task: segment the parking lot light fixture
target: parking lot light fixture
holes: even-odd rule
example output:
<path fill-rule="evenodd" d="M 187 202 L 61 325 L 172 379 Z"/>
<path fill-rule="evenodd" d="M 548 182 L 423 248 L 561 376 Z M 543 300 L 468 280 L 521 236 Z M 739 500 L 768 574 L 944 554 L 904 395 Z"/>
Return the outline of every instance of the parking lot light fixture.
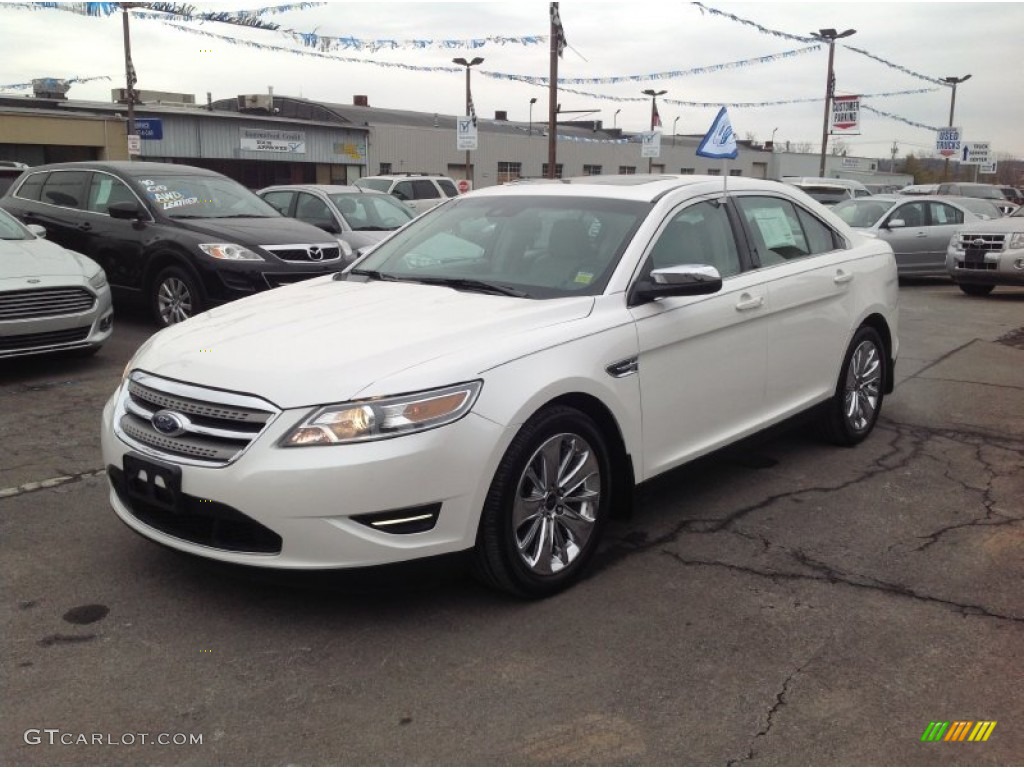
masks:
<path fill-rule="evenodd" d="M 827 43 L 829 49 L 823 127 L 819 175 L 824 178 L 826 160 L 829 118 L 831 104 L 835 89 L 834 66 L 834 45 L 836 40 L 851 36 L 857 32 L 853 29 L 848 29 L 840 33 L 829 27 L 828 29 L 821 29 L 816 32 L 810 32 L 811 36 L 820 41 Z"/>
<path fill-rule="evenodd" d="M 957 85 L 970 79 L 972 75 L 968 74 L 961 77 L 954 76 L 941 78 L 941 81 L 951 86 L 951 100 L 948 127 L 953 127 L 954 123 L 955 105 L 956 93 Z M 944 163 L 943 180 L 948 181 L 949 157 L 946 157 Z"/>
<path fill-rule="evenodd" d="M 461 57 L 452 59 L 452 63 L 465 67 L 466 77 L 466 84 L 465 88 L 466 96 L 466 116 L 470 117 L 473 113 L 470 80 L 471 67 L 476 66 L 483 63 L 484 59 L 480 57 L 474 57 L 471 61 Z M 473 175 L 471 167 L 470 150 L 466 150 L 465 167 L 465 175 L 466 179 L 472 187 L 473 181 Z"/>

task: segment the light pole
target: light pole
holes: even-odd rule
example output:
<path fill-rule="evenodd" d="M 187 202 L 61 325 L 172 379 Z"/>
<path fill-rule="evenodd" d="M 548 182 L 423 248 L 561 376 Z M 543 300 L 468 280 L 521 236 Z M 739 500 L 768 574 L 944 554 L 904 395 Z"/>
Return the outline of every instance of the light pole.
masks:
<path fill-rule="evenodd" d="M 452 60 L 455 64 L 460 65 L 465 67 L 466 75 L 466 116 L 470 118 L 475 110 L 472 109 L 472 102 L 470 80 L 471 67 L 483 63 L 484 59 L 480 57 L 475 57 L 471 60 L 459 57 Z M 466 150 L 465 168 L 466 178 L 472 188 L 473 182 L 473 175 L 470 156 L 470 150 Z M 475 127 L 476 121 L 473 121 Z"/>
<path fill-rule="evenodd" d="M 674 147 L 676 143 L 676 137 L 677 133 L 676 131 L 676 127 L 681 116 L 675 116 L 673 123 L 673 136 L 672 143 Z"/>
<path fill-rule="evenodd" d="M 773 129 L 771 136 L 771 140 L 770 141 L 772 150 L 774 153 L 774 137 L 779 128 L 777 127 Z"/>
<path fill-rule="evenodd" d="M 953 127 L 956 93 L 957 85 L 964 82 L 972 77 L 971 73 L 961 77 L 949 77 L 941 78 L 941 80 L 951 86 L 951 101 L 948 127 Z M 945 157 L 944 165 L 943 180 L 948 181 L 949 157 Z"/>
<path fill-rule="evenodd" d="M 832 98 L 834 94 L 834 74 L 833 70 L 834 60 L 834 48 L 835 40 L 847 37 L 856 33 L 855 29 L 848 29 L 841 33 L 831 28 L 809 33 L 816 39 L 827 43 L 829 48 L 823 128 L 819 175 L 824 178 L 825 172 L 829 117 Z"/>
<path fill-rule="evenodd" d="M 535 97 L 530 99 L 529 106 L 529 131 L 528 135 L 532 136 L 532 113 L 533 105 L 539 100 Z"/>
<path fill-rule="evenodd" d="M 613 129 L 617 127 L 617 117 L 620 112 L 621 112 L 621 108 L 615 111 L 613 117 Z"/>
<path fill-rule="evenodd" d="M 651 131 L 653 132 L 657 122 L 658 126 L 660 126 L 660 119 L 657 114 L 656 103 L 656 98 L 667 93 L 666 90 L 655 91 L 652 89 L 645 89 L 642 93 L 651 97 L 652 101 L 651 124 Z M 653 172 L 653 157 L 649 157 L 649 163 L 648 172 L 649 174 Z"/>

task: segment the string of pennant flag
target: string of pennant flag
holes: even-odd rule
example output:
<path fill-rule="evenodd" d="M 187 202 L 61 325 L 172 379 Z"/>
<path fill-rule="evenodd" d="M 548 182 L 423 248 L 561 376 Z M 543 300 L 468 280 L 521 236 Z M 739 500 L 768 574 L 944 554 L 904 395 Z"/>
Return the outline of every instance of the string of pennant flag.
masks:
<path fill-rule="evenodd" d="M 48 82 L 54 82 L 63 85 L 67 85 L 90 82 L 100 80 L 110 80 L 110 76 L 92 76 L 88 77 L 56 78 L 42 78 L 36 79 Z M 35 83 L 31 81 L 23 83 L 0 84 L 0 90 L 25 90 L 33 87 Z"/>
<path fill-rule="evenodd" d="M 797 36 L 765 27 L 750 20 L 710 7 L 699 2 L 691 3 L 700 9 L 701 13 L 708 13 L 726 18 L 738 23 L 756 28 L 760 32 L 773 36 L 805 42 L 813 42 L 818 38 Z M 844 44 L 845 48 L 875 60 L 889 67 L 919 79 L 948 87 L 947 83 L 939 79 L 922 74 L 882 58 L 856 47 Z"/>

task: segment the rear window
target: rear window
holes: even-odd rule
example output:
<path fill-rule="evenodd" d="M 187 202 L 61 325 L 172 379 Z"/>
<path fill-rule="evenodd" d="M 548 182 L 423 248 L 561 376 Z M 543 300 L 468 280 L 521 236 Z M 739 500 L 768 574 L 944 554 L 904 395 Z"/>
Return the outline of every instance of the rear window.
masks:
<path fill-rule="evenodd" d="M 451 197 L 457 197 L 459 193 L 453 182 L 448 179 L 438 179 L 438 184 L 446 196 Z"/>
<path fill-rule="evenodd" d="M 91 177 L 91 171 L 52 171 L 43 185 L 39 199 L 43 202 L 63 207 L 84 209 L 88 188 L 88 183 Z"/>
<path fill-rule="evenodd" d="M 40 200 L 40 193 L 44 182 L 48 174 L 46 171 L 41 173 L 35 173 L 27 177 L 22 183 L 16 192 L 16 196 L 22 198 L 36 201 Z"/>
<path fill-rule="evenodd" d="M 383 192 L 388 192 L 392 183 L 390 180 L 384 179 L 365 178 L 363 179 L 359 179 L 355 182 L 357 186 Z"/>

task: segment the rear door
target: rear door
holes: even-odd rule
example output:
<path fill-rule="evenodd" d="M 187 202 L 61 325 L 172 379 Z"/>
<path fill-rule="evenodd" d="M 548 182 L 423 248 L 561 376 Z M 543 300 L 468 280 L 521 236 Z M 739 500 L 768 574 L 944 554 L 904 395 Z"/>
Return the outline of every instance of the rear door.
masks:
<path fill-rule="evenodd" d="M 880 224 L 885 239 L 893 249 L 900 272 L 911 274 L 924 268 L 930 263 L 929 250 L 928 203 L 924 201 L 906 202 L 892 210 Z"/>
<path fill-rule="evenodd" d="M 778 421 L 824 399 L 835 390 L 837 373 L 856 319 L 855 285 L 859 268 L 844 238 L 809 210 L 790 199 L 761 194 L 739 194 L 735 197 L 759 267 L 756 271 L 766 290 L 766 314 L 765 421 Z"/>
<path fill-rule="evenodd" d="M 86 253 L 89 224 L 84 212 L 92 172 L 85 170 L 52 170 L 42 184 L 37 203 L 26 204 L 23 220 L 27 223 L 43 225 L 47 231 L 47 238 L 64 247 L 82 253 Z"/>
<path fill-rule="evenodd" d="M 95 260 L 104 268 L 110 283 L 114 286 L 139 290 L 143 287 L 145 264 L 143 260 L 144 240 L 152 229 L 147 223 L 131 220 L 114 218 L 109 215 L 108 206 L 117 203 L 133 203 L 139 207 L 144 220 L 150 219 L 146 206 L 122 180 L 108 173 L 97 171 L 92 174 L 83 220 L 89 226 L 85 230 L 85 253 Z"/>

